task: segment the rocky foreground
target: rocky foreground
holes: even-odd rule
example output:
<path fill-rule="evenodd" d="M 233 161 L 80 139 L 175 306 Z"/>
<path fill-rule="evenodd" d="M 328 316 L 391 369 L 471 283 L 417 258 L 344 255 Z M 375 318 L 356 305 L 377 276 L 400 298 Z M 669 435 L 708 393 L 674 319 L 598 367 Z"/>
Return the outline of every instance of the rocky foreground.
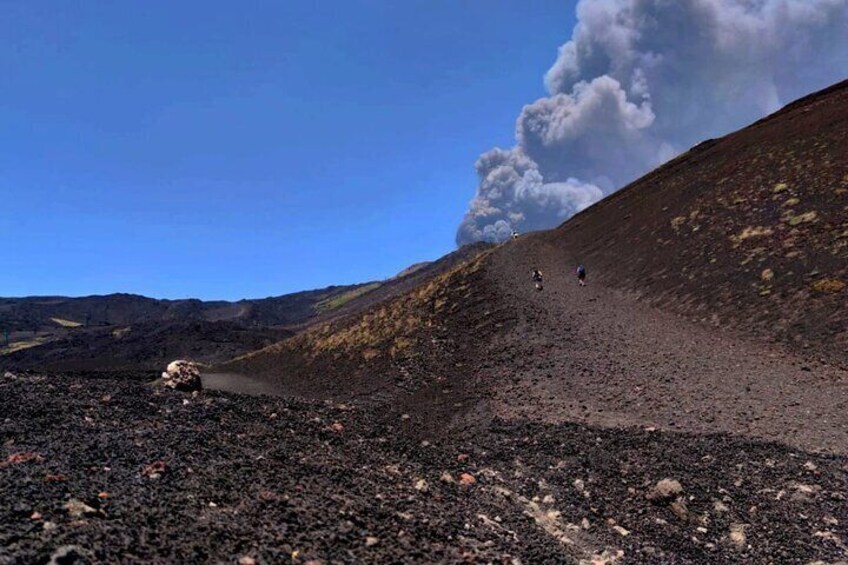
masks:
<path fill-rule="evenodd" d="M 147 562 L 322 563 L 364 562 L 627 563 L 837 563 L 848 558 L 848 457 L 810 455 L 775 444 L 757 443 L 719 435 L 697 436 L 639 429 L 603 430 L 570 424 L 551 425 L 496 421 L 481 431 L 421 441 L 403 431 L 417 426 L 416 415 L 387 416 L 375 408 L 207 392 L 197 394 L 154 388 L 139 381 L 58 376 L 8 376 L 0 380 L 0 563 Z"/>

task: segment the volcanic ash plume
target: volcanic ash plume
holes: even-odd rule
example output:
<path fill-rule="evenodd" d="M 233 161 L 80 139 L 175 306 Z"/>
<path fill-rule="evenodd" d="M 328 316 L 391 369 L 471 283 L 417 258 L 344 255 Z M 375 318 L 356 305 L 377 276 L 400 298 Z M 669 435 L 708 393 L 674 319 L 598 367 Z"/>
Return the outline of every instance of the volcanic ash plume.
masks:
<path fill-rule="evenodd" d="M 550 95 L 524 107 L 516 123 L 516 145 L 509 150 L 495 149 L 482 155 L 476 164 L 480 184 L 456 235 L 458 245 L 480 240 L 503 241 L 513 229 L 524 231 L 550 228 L 703 139 L 723 135 L 780 108 L 784 103 L 848 77 L 848 0 L 581 0 L 577 6 L 577 24 L 544 80 Z"/>

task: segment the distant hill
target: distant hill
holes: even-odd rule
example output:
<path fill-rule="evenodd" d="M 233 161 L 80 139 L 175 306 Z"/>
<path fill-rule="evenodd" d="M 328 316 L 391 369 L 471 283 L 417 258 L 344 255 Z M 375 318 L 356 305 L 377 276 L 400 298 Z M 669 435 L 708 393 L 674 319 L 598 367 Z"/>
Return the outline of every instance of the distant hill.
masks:
<path fill-rule="evenodd" d="M 284 326 L 300 323 L 321 312 L 320 305 L 329 303 L 335 298 L 368 287 L 368 283 L 362 285 L 338 286 L 261 299 L 250 299 L 231 302 L 223 301 L 203 301 L 195 299 L 173 300 L 156 299 L 130 294 L 116 294 L 75 298 L 65 297 L 44 297 L 0 298 L 0 324 L 12 331 L 27 331 L 57 327 L 63 325 L 55 320 L 62 320 L 85 326 L 111 326 L 153 322 L 192 321 L 231 321 L 247 326 Z"/>
<path fill-rule="evenodd" d="M 5 369 L 37 369 L 47 371 L 147 371 L 153 377 L 171 361 L 186 358 L 203 363 L 213 363 L 269 345 L 293 334 L 291 330 L 248 327 L 229 321 L 168 321 L 164 322 L 143 322 L 124 326 L 94 327 L 78 331 L 71 331 L 56 339 L 49 339 L 40 345 L 23 349 L 0 356 L 0 365 Z"/>
<path fill-rule="evenodd" d="M 263 347 L 292 335 L 311 325 L 365 310 L 380 302 L 399 295 L 486 248 L 487 243 L 462 248 L 437 261 L 419 264 L 388 280 L 347 286 L 336 286 L 270 298 L 236 301 L 162 300 L 127 294 L 74 298 L 52 297 L 0 298 L 0 329 L 10 329 L 12 337 L 11 347 L 0 349 L 0 367 L 19 369 L 39 368 L 59 371 L 106 370 L 148 370 L 174 358 L 184 357 L 208 363 L 219 362 Z"/>

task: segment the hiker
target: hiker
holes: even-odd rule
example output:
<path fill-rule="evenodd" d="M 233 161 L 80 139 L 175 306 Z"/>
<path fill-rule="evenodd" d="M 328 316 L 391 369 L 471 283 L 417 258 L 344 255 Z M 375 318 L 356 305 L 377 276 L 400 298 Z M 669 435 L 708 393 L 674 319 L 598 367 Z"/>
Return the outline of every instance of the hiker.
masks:
<path fill-rule="evenodd" d="M 540 291 L 543 289 L 543 276 L 541 271 L 537 269 L 533 269 L 532 278 L 535 284 L 536 289 Z"/>
<path fill-rule="evenodd" d="M 578 282 L 580 286 L 585 286 L 586 273 L 586 269 L 582 264 L 577 267 L 577 274 Z"/>
<path fill-rule="evenodd" d="M 513 229 L 511 236 L 511 237 L 513 241 L 518 239 L 519 235 L 518 231 L 514 230 Z"/>

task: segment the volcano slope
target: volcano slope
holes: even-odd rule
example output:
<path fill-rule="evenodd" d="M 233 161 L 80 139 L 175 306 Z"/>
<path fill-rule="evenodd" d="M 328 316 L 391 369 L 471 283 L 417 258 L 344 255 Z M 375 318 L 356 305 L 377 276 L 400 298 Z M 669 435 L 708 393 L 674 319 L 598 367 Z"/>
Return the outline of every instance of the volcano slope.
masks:
<path fill-rule="evenodd" d="M 545 237 L 558 251 L 557 265 L 576 266 L 578 261 L 588 265 L 595 279 L 632 292 L 665 309 L 717 327 L 733 326 L 744 332 L 806 349 L 845 365 L 848 361 L 848 148 L 848 80 L 800 100 L 749 127 L 721 139 L 707 141 L 580 214 Z"/>

